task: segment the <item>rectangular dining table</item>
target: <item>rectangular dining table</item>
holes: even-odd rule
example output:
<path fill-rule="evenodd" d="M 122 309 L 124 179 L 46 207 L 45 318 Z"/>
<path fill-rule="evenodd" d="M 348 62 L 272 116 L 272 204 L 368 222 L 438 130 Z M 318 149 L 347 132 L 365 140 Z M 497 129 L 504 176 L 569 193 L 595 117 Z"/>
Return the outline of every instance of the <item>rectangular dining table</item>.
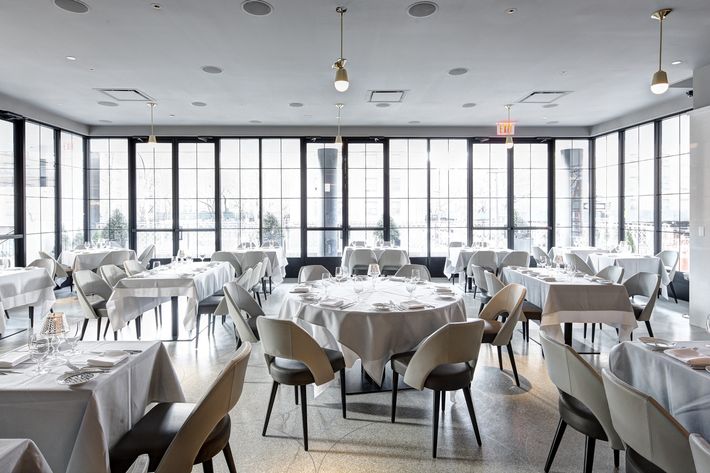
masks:
<path fill-rule="evenodd" d="M 465 273 L 472 256 L 479 251 L 493 251 L 496 255 L 496 265 L 499 266 L 503 259 L 513 250 L 502 248 L 449 248 L 449 255 L 445 261 L 444 274 L 448 279 L 454 274 L 461 274 Z M 461 277 L 461 281 L 465 281 L 465 277 Z"/>
<path fill-rule="evenodd" d="M 244 262 L 248 254 L 252 252 L 264 252 L 270 261 L 270 265 L 266 274 L 271 276 L 274 283 L 281 284 L 286 276 L 286 269 L 288 262 L 284 248 L 274 248 L 264 247 L 266 248 L 240 249 L 233 251 L 229 251 L 234 255 L 244 271 Z"/>
<path fill-rule="evenodd" d="M 33 441 L 29 439 L 0 439 L 0 472 L 17 473 L 52 473 L 52 470 Z"/>
<path fill-rule="evenodd" d="M 597 272 L 608 266 L 618 266 L 624 268 L 623 280 L 627 280 L 632 276 L 640 272 L 647 272 L 657 274 L 661 277 L 661 284 L 666 287 L 670 282 L 668 274 L 660 258 L 655 256 L 617 253 L 606 253 L 594 252 L 587 255 L 587 261 L 593 269 Z"/>
<path fill-rule="evenodd" d="M 91 249 L 86 249 L 64 250 L 60 255 L 58 260 L 62 264 L 71 267 L 73 271 L 86 270 L 96 270 L 100 265 L 107 264 L 114 264 L 122 268 L 125 261 L 136 259 L 136 254 L 134 250 L 122 248 L 93 248 Z"/>
<path fill-rule="evenodd" d="M 71 387 L 57 383 L 57 377 L 70 370 L 67 366 L 61 365 L 53 368 L 47 374 L 36 374 L 34 363 L 25 362 L 0 378 L 0 438 L 28 438 L 34 441 L 55 473 L 110 473 L 109 450 L 142 416 L 150 402 L 184 402 L 184 396 L 176 373 L 166 350 L 160 342 L 121 341 L 116 342 L 81 342 L 78 347 L 85 353 L 70 358 L 75 365 L 96 354 L 108 350 L 136 350 L 127 360 L 81 385 Z"/>
<path fill-rule="evenodd" d="M 33 315 L 43 316 L 47 314 L 57 299 L 54 294 L 55 282 L 44 268 L 28 267 L 30 268 L 7 268 L 0 271 L 0 335 L 6 333 L 6 322 L 5 311 L 17 307 L 28 306 Z"/>

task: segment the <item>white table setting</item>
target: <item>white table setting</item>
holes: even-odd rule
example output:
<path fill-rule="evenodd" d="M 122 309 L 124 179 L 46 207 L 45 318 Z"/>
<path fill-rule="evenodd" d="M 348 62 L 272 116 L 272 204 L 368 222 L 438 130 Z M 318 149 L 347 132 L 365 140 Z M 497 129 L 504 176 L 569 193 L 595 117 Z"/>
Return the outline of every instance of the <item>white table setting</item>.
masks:
<path fill-rule="evenodd" d="M 96 270 L 100 265 L 107 264 L 114 264 L 120 267 L 123 267 L 123 262 L 136 259 L 136 254 L 134 250 L 122 248 L 102 247 L 98 248 L 87 248 L 68 250 L 63 250 L 58 259 L 61 264 L 71 267 L 73 271 L 86 270 Z"/>
<path fill-rule="evenodd" d="M 496 262 L 499 267 L 502 261 L 512 250 L 505 248 L 460 248 L 454 247 L 449 249 L 449 255 L 445 261 L 444 274 L 448 279 L 454 274 L 461 274 L 466 272 L 466 269 L 472 256 L 479 251 L 493 251 L 496 255 Z M 465 277 L 461 277 L 460 280 L 465 282 Z"/>
<path fill-rule="evenodd" d="M 549 255 L 553 261 L 563 261 L 564 254 L 574 254 L 580 257 L 583 261 L 587 261 L 588 256 L 593 253 L 602 252 L 602 249 L 597 247 L 585 246 L 554 246 L 548 251 Z"/>
<path fill-rule="evenodd" d="M 6 324 L 5 311 L 18 307 L 29 306 L 31 311 L 38 318 L 44 316 L 57 301 L 54 293 L 55 283 L 44 268 L 30 267 L 26 268 L 12 267 L 0 269 L 0 334 L 6 333 Z"/>
<path fill-rule="evenodd" d="M 592 252 L 587 257 L 587 262 L 597 272 L 608 266 L 619 266 L 624 268 L 623 281 L 640 272 L 647 272 L 657 274 L 661 277 L 661 283 L 665 288 L 670 282 L 669 277 L 660 258 L 655 256 L 626 253 L 614 253 Z"/>
<path fill-rule="evenodd" d="M 244 263 L 249 253 L 262 252 L 270 259 L 270 272 L 266 273 L 272 276 L 272 281 L 276 284 L 281 284 L 286 276 L 286 269 L 288 262 L 284 247 L 263 247 L 262 248 L 246 249 L 241 249 L 230 251 L 235 257 L 244 270 Z"/>
<path fill-rule="evenodd" d="M 145 311 L 145 300 L 159 300 L 172 299 L 172 339 L 177 340 L 179 336 L 177 297 L 187 298 L 187 305 L 182 320 L 182 326 L 189 332 L 195 328 L 197 308 L 200 301 L 212 295 L 233 279 L 233 270 L 229 262 L 177 262 L 166 265 L 160 265 L 150 270 L 120 280 L 116 285 L 106 305 L 113 330 L 119 330 Z"/>
<path fill-rule="evenodd" d="M 53 364 L 42 361 L 48 351 L 36 349 L 40 346 L 37 342 L 0 355 L 0 438 L 28 438 L 35 443 L 54 472 L 82 473 L 86 472 L 109 473 L 109 450 L 142 416 L 149 403 L 160 401 L 184 402 L 184 397 L 179 381 L 166 350 L 160 342 L 127 341 L 123 342 L 78 342 L 77 351 L 60 351 Z"/>
<path fill-rule="evenodd" d="M 341 260 L 341 267 L 345 274 L 347 274 L 349 270 L 349 263 L 350 257 L 354 249 L 367 249 L 372 250 L 376 258 L 379 260 L 383 253 L 387 250 L 393 250 L 401 252 L 406 259 L 409 260 L 409 258 L 407 250 L 402 248 L 396 247 L 373 247 L 347 246 L 343 248 Z"/>

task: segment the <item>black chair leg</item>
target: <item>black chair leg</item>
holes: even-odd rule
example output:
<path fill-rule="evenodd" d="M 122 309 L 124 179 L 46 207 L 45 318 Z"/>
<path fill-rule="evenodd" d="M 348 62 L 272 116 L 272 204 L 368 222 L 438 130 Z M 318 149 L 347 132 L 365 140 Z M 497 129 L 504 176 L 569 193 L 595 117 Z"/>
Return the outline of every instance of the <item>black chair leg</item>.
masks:
<path fill-rule="evenodd" d="M 645 321 L 645 324 L 648 332 L 650 336 L 650 337 L 654 337 L 654 336 L 650 322 L 651 321 Z"/>
<path fill-rule="evenodd" d="M 301 403 L 302 419 L 303 435 L 304 447 L 304 451 L 308 451 L 308 435 L 307 412 L 307 402 L 306 385 L 300 386 Z"/>
<path fill-rule="evenodd" d="M 203 471 L 205 473 L 214 473 L 214 471 L 212 459 L 210 459 L 202 463 Z"/>
<path fill-rule="evenodd" d="M 507 345 L 507 349 L 509 356 L 510 361 L 514 375 L 515 380 L 517 387 L 521 387 L 520 386 L 519 378 L 516 365 L 513 350 L 510 341 Z"/>
<path fill-rule="evenodd" d="M 613 450 L 614 464 L 615 469 L 617 469 L 618 470 L 620 462 L 620 451 L 618 450 Z"/>
<path fill-rule="evenodd" d="M 34 325 L 34 308 L 35 307 L 31 306 L 29 308 L 29 314 L 30 328 L 32 329 Z M 98 336 L 97 339 L 98 341 Z"/>
<path fill-rule="evenodd" d="M 668 286 L 672 293 L 676 304 L 678 301 L 675 289 L 674 288 L 673 282 L 671 281 Z"/>
<path fill-rule="evenodd" d="M 592 323 L 591 332 L 591 342 L 594 343 L 595 339 L 595 333 L 596 323 Z M 585 325 L 586 327 L 586 324 Z"/>
<path fill-rule="evenodd" d="M 99 341 L 101 337 L 101 318 L 97 318 L 97 341 Z"/>
<path fill-rule="evenodd" d="M 438 428 L 439 418 L 440 392 L 435 390 L 433 392 L 433 413 L 434 415 L 432 429 L 433 436 L 432 443 L 432 457 L 435 458 L 437 457 Z"/>
<path fill-rule="evenodd" d="M 583 325 L 583 337 L 586 338 L 587 336 L 587 325 L 585 322 Z"/>
<path fill-rule="evenodd" d="M 260 307 L 262 306 L 261 299 L 258 291 L 254 291 L 255 296 L 256 294 L 257 301 Z"/>
<path fill-rule="evenodd" d="M 138 316 L 136 320 L 136 336 L 139 341 L 141 338 L 141 328 L 142 316 Z"/>
<path fill-rule="evenodd" d="M 584 468 L 583 473 L 593 473 L 593 465 L 595 448 L 595 444 L 596 440 L 591 437 L 587 437 L 586 439 L 584 457 Z"/>
<path fill-rule="evenodd" d="M 236 465 L 235 465 L 233 456 L 229 442 L 227 442 L 227 443 L 224 449 L 223 448 L 223 453 L 226 461 L 229 473 L 237 473 Z"/>
<path fill-rule="evenodd" d="M 80 340 L 83 340 L 88 324 L 89 319 L 87 318 L 83 321 L 82 329 L 80 337 Z"/>
<path fill-rule="evenodd" d="M 117 341 L 117 331 L 113 331 L 114 342 L 115 341 Z M 107 325 L 108 327 L 108 322 Z"/>
<path fill-rule="evenodd" d="M 466 403 L 471 420 L 478 445 L 481 446 L 482 443 L 478 426 L 472 401 L 472 398 L 470 390 L 470 385 L 468 388 L 464 388 L 463 391 Z"/>
<path fill-rule="evenodd" d="M 110 326 L 110 322 L 108 319 L 106 322 L 105 330 L 104 328 L 103 338 L 105 339 Z"/>
<path fill-rule="evenodd" d="M 553 440 L 544 468 L 544 472 L 548 473 L 551 467 L 565 431 L 567 425 L 561 417 L 560 419 Z"/>
<path fill-rule="evenodd" d="M 197 349 L 199 344 L 200 325 L 201 315 L 198 311 L 197 317 L 196 315 L 195 338 L 195 349 Z"/>
<path fill-rule="evenodd" d="M 392 370 L 392 394 L 391 417 L 391 422 L 394 423 L 395 421 L 396 409 L 398 389 L 399 375 L 396 371 Z"/>
<path fill-rule="evenodd" d="M 479 309 L 478 313 L 479 312 L 480 313 L 483 309 L 485 305 L 485 303 L 483 302 L 481 302 Z"/>
<path fill-rule="evenodd" d="M 498 358 L 499 364 L 499 368 L 502 372 L 503 369 L 502 360 L 502 350 L 501 346 L 497 346 Z"/>
<path fill-rule="evenodd" d="M 295 399 L 295 404 L 298 405 L 299 403 L 299 387 L 296 385 L 294 385 Z"/>
<path fill-rule="evenodd" d="M 156 327 L 157 328 L 159 324 L 159 320 L 158 307 L 155 307 L 154 310 L 155 325 Z"/>
<path fill-rule="evenodd" d="M 262 436 L 266 436 L 266 433 L 270 417 L 275 399 L 278 390 L 279 384 L 278 382 L 274 381 L 272 387 L 271 393 L 264 424 L 262 432 Z"/>
<path fill-rule="evenodd" d="M 340 372 L 340 383 L 341 393 L 342 415 L 345 420 L 347 418 L 346 413 L 346 392 L 345 367 Z"/>

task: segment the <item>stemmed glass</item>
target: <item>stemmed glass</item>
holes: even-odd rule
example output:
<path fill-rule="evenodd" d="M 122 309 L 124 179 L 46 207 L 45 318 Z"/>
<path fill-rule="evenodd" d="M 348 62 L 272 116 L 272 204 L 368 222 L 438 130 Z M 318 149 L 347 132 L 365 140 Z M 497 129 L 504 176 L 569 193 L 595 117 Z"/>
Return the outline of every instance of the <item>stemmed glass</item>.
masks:
<path fill-rule="evenodd" d="M 44 365 L 44 362 L 50 353 L 51 347 L 50 341 L 41 335 L 35 333 L 31 333 L 28 338 L 28 346 L 31 359 L 36 363 L 35 374 L 44 374 L 48 372 Z"/>
<path fill-rule="evenodd" d="M 362 279 L 358 276 L 355 276 L 353 280 L 353 289 L 356 295 L 358 302 L 360 301 L 362 292 L 364 291 L 364 283 Z"/>
<path fill-rule="evenodd" d="M 331 277 L 330 273 L 323 273 L 321 277 L 321 282 L 323 289 L 323 294 L 324 298 L 328 298 L 328 292 L 331 281 Z"/>
<path fill-rule="evenodd" d="M 378 264 L 369 264 L 368 269 L 368 273 L 367 273 L 372 279 L 372 285 L 374 289 L 376 282 L 376 281 L 380 274 L 380 268 Z"/>
<path fill-rule="evenodd" d="M 405 280 L 405 288 L 409 294 L 409 298 L 413 300 L 413 295 L 416 290 L 417 285 L 417 281 L 418 280 L 413 277 Z"/>
<path fill-rule="evenodd" d="M 335 278 L 336 282 L 341 282 L 343 279 L 343 271 L 342 267 L 336 267 L 335 272 Z"/>
<path fill-rule="evenodd" d="M 70 349 L 68 352 L 69 355 L 76 355 L 81 353 L 77 348 L 78 344 L 80 340 L 80 336 L 81 322 L 76 323 L 72 324 L 71 329 L 68 333 L 66 333 L 64 338 L 66 343 Z"/>

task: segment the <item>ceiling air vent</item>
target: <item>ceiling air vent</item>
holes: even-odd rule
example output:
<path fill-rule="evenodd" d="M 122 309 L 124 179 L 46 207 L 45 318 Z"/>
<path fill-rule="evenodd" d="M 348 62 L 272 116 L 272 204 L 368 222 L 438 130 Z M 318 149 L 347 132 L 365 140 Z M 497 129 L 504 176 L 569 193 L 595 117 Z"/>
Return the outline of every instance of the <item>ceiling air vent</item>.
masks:
<path fill-rule="evenodd" d="M 398 103 L 402 102 L 405 95 L 405 91 L 401 90 L 372 90 L 370 94 L 368 102 L 373 103 Z"/>
<path fill-rule="evenodd" d="M 529 95 L 518 101 L 518 103 L 548 104 L 553 102 L 571 93 L 570 91 L 536 91 L 529 94 Z"/>
<path fill-rule="evenodd" d="M 121 102 L 151 102 L 155 100 L 150 96 L 136 89 L 109 88 L 105 89 L 96 89 L 100 92 L 110 97 L 114 100 Z"/>

